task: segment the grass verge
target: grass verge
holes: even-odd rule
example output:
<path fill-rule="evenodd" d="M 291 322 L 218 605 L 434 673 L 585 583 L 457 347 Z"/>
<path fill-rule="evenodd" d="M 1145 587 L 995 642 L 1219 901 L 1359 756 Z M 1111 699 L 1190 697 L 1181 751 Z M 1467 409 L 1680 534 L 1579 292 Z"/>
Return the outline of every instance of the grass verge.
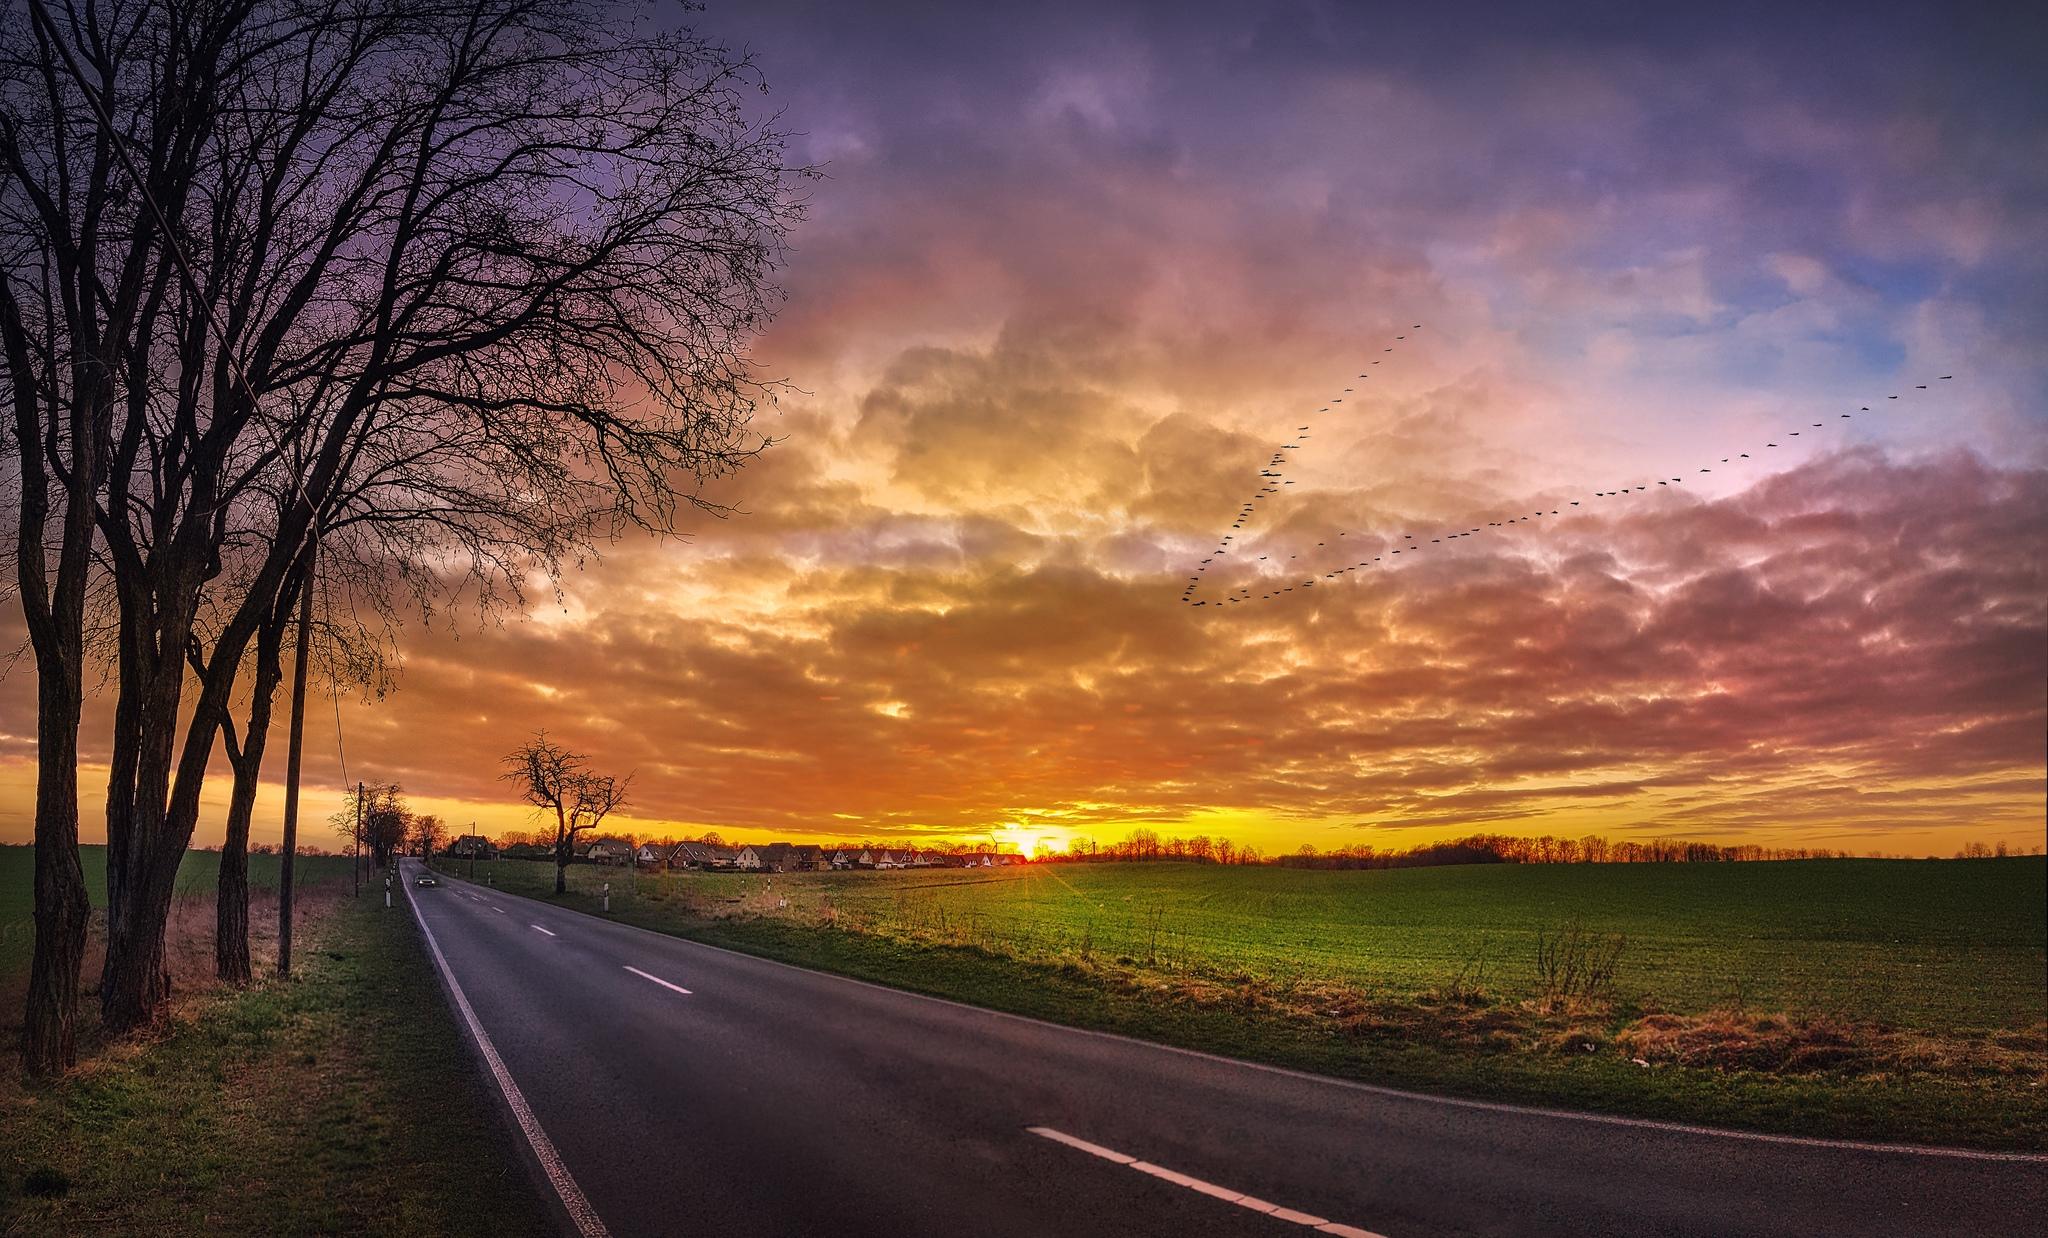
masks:
<path fill-rule="evenodd" d="M 548 865 L 507 862 L 488 869 L 496 887 L 591 913 L 600 910 L 594 883 L 607 876 L 620 885 L 610 917 L 675 936 L 1012 1013 L 1339 1077 L 1463 1096 L 1800 1135 L 2025 1150 L 2048 1148 L 2048 1038 L 2040 1027 L 1933 1035 L 1823 1017 L 1723 1008 L 1679 1014 L 1627 1000 L 1505 998 L 1459 978 L 1423 989 L 1382 988 L 1061 948 L 1029 952 L 1002 938 L 975 939 L 870 917 L 817 918 L 775 913 L 783 900 L 627 896 L 617 875 L 579 870 L 568 894 L 555 898 Z"/>
<path fill-rule="evenodd" d="M 553 1233 L 551 1220 L 491 1102 L 406 910 L 343 897 L 301 929 L 298 977 L 237 993 L 215 992 L 186 1002 L 159 1038 L 110 1048 L 63 1080 L 0 1092 L 0 1233 L 535 1235 Z"/>

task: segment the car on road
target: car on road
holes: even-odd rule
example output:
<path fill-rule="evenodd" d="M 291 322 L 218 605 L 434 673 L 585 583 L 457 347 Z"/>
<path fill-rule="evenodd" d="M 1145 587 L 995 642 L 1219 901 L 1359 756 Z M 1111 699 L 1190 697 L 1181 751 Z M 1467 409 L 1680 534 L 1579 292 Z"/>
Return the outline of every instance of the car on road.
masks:
<path fill-rule="evenodd" d="M 415 886 L 426 887 L 434 887 L 439 885 L 438 878 L 431 874 L 422 874 L 415 878 Z"/>

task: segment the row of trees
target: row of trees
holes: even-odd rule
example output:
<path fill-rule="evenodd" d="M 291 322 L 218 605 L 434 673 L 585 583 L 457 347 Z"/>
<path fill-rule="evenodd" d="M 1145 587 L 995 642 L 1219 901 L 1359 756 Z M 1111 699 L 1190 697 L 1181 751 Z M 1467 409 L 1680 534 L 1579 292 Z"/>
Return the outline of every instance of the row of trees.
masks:
<path fill-rule="evenodd" d="M 1231 865 L 1254 865 L 1266 862 L 1265 854 L 1253 845 L 1237 843 L 1229 839 L 1199 835 L 1185 839 L 1178 837 L 1163 838 L 1151 828 L 1140 828 L 1131 832 L 1123 841 L 1104 845 L 1088 838 L 1075 839 L 1065 852 L 1043 857 L 1054 862 L 1139 862 L 1174 861 Z"/>
<path fill-rule="evenodd" d="M 1723 845 L 1673 838 L 1614 841 L 1594 834 L 1577 838 L 1553 836 L 1526 837 L 1490 834 L 1476 835 L 1382 851 L 1369 844 L 1354 844 L 1322 853 L 1307 845 L 1294 854 L 1278 857 L 1274 862 L 1282 866 L 1325 869 L 1393 868 L 1484 863 L 1547 864 L 1602 863 L 1698 863 L 1852 858 L 1851 852 L 1816 848 L 1777 848 L 1751 844 Z"/>
<path fill-rule="evenodd" d="M 2044 853 L 2044 846 L 2040 844 L 2035 845 L 2023 853 L 2011 847 L 2008 843 L 2001 841 L 1995 844 L 1989 844 L 1979 841 L 1966 844 L 1955 852 L 1952 858 L 1965 859 L 2004 858 L 2018 854 L 2040 855 Z"/>
<path fill-rule="evenodd" d="M 1850 859 L 1855 853 L 1835 849 L 1710 843 L 1674 838 L 1615 841 L 1595 834 L 1577 837 L 1480 834 L 1400 848 L 1381 849 L 1369 844 L 1352 844 L 1323 852 L 1308 844 L 1296 852 L 1267 859 L 1253 847 L 1234 847 L 1229 840 L 1204 837 L 1162 839 L 1154 830 L 1140 828 L 1119 843 L 1103 846 L 1086 839 L 1077 840 L 1065 853 L 1049 857 L 1054 862 L 1169 861 L 1254 864 L 1269 863 L 1283 867 L 1332 870 L 1400 868 L 1465 864 L 1696 863 Z M 1956 853 L 1956 858 L 1986 858 L 2010 854 L 2007 844 L 1972 843 Z"/>
<path fill-rule="evenodd" d="M 374 867 L 385 867 L 398 855 L 430 856 L 447 848 L 450 830 L 439 815 L 413 812 L 398 784 L 360 784 L 350 789 L 348 800 L 329 819 L 334 832 L 350 843 L 353 853 L 368 856 Z"/>
<path fill-rule="evenodd" d="M 106 952 L 97 992 L 104 1028 L 116 1034 L 153 1023 L 170 995 L 164 936 L 176 869 L 193 833 L 216 748 L 233 776 L 219 886 L 222 979 L 248 980 L 245 854 L 286 647 L 294 648 L 293 739 L 300 732 L 311 645 L 327 650 L 332 680 L 376 683 L 399 613 L 508 604 L 627 525 L 669 529 L 680 510 L 709 510 L 700 483 L 739 468 L 764 445 L 747 424 L 766 389 L 748 366 L 746 345 L 773 312 L 772 275 L 799 207 L 779 130 L 746 120 L 740 102 L 759 82 L 750 63 L 694 35 L 591 0 L 11 0 L 0 28 L 0 381 L 8 557 L 38 676 L 33 950 L 22 1048 L 31 1072 L 72 1063 L 89 904 L 78 854 L 78 773 L 85 684 L 107 667 L 112 725 L 91 746 L 108 759 Z M 288 834 L 299 769 L 288 770 Z"/>

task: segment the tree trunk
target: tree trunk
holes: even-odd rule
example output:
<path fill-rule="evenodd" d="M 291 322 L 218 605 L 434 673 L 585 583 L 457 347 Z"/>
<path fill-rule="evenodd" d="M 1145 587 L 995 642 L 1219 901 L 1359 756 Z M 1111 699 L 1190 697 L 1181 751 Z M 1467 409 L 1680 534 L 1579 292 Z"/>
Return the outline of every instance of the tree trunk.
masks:
<path fill-rule="evenodd" d="M 81 350 L 72 365 L 73 395 L 68 414 L 60 414 L 56 400 L 44 406 L 10 275 L 0 275 L 0 336 L 12 381 L 14 435 L 20 463 L 15 553 L 16 588 L 36 659 L 38 691 L 38 775 L 34 824 L 33 943 L 22 1035 L 24 1069 L 32 1074 L 60 1073 L 75 1063 L 78 992 L 90 907 L 78 852 L 78 731 L 81 723 L 84 645 L 83 616 L 93 541 L 93 506 L 98 488 L 105 408 L 104 390 L 94 379 L 107 371 Z M 48 572 L 47 547 L 51 476 L 66 473 L 38 445 L 53 437 L 61 416 L 68 416 L 71 454 L 64 496 L 65 513 L 54 579 Z M 56 376 L 44 375 L 53 390 Z"/>
<path fill-rule="evenodd" d="M 172 996 L 166 944 L 169 911 L 175 885 L 175 874 L 184 850 L 183 845 L 143 856 L 130 869 L 121 916 L 117 918 L 109 907 L 106 956 L 101 977 L 102 1024 L 111 1033 L 120 1034 L 154 1024 Z"/>
<path fill-rule="evenodd" d="M 233 755 L 234 779 L 221 854 L 216 901 L 216 969 L 219 980 L 241 988 L 254 978 L 249 943 L 247 848 L 274 695 L 283 675 L 278 656 L 282 638 L 281 626 L 272 624 L 259 634 L 256 673 L 248 721 L 240 752 Z"/>
<path fill-rule="evenodd" d="M 60 1074 L 75 1062 L 78 988 L 91 908 L 78 853 L 77 733 L 80 713 L 79 678 L 74 667 L 44 667 L 39 660 L 38 773 L 34 827 L 34 941 L 22 1039 L 24 1069 L 33 1074 Z"/>
<path fill-rule="evenodd" d="M 215 955 L 217 979 L 233 987 L 246 987 L 253 979 L 248 932 L 249 914 L 247 867 L 247 842 L 250 812 L 239 803 L 243 800 L 242 777 L 238 770 L 226 837 L 223 843 L 217 882 Z M 253 800 L 253 786 L 255 779 L 251 777 L 249 799 Z"/>
<path fill-rule="evenodd" d="M 113 766 L 108 799 L 108 900 L 106 953 L 100 980 L 102 1024 L 116 1036 L 154 1023 L 171 997 L 165 945 L 170 897 L 189 830 L 179 831 L 166 806 L 182 690 L 183 662 L 167 675 L 160 659 L 136 651 L 145 640 L 124 635 Z M 133 621 L 124 615 L 124 629 Z"/>

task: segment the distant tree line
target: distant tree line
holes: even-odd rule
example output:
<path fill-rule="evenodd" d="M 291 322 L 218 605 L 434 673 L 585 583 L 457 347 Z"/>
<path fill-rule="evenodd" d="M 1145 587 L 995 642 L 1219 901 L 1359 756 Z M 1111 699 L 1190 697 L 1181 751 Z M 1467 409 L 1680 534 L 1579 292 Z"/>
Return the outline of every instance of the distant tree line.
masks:
<path fill-rule="evenodd" d="M 1992 845 L 1980 841 L 1967 844 L 1954 853 L 1952 858 L 1963 859 L 2005 858 L 2012 855 L 2021 854 L 2038 855 L 2043 854 L 2043 846 L 2037 845 L 2023 853 L 2010 848 L 2008 844 L 2002 841 Z"/>
<path fill-rule="evenodd" d="M 1757 844 L 1719 844 L 1669 837 L 1642 840 L 1611 840 L 1598 835 L 1521 837 L 1493 834 L 1474 835 L 1384 851 L 1370 844 L 1353 844 L 1323 852 L 1311 846 L 1273 860 L 1279 866 L 1320 869 L 1363 869 L 1420 867 L 1464 864 L 1713 863 L 1779 860 L 1854 859 L 1852 852 L 1823 848 L 1769 847 Z"/>
<path fill-rule="evenodd" d="M 1483 833 L 1400 848 L 1381 848 L 1362 842 L 1324 851 L 1307 844 L 1294 853 L 1267 858 L 1256 848 L 1205 835 L 1164 838 L 1149 828 L 1135 830 L 1120 843 L 1104 844 L 1080 838 L 1064 853 L 1042 858 L 1055 862 L 1183 862 L 1229 864 L 1268 864 L 1281 867 L 1323 870 L 1384 869 L 1472 864 L 1687 863 L 1857 859 L 1856 853 L 1839 849 L 1711 843 L 1671 837 L 1616 841 L 1598 835 L 1525 837 Z M 1978 841 L 1955 852 L 1956 859 L 1992 858 L 2020 854 L 2005 843 L 1987 844 Z M 2043 853 L 2037 845 L 2030 854 Z"/>
<path fill-rule="evenodd" d="M 1232 865 L 1254 865 L 1266 862 L 1265 854 L 1255 846 L 1237 843 L 1227 838 L 1198 835 L 1188 838 L 1162 838 L 1154 829 L 1142 828 L 1133 831 L 1121 842 L 1106 844 L 1085 838 L 1075 840 L 1066 852 L 1040 857 L 1048 862 L 1187 862 Z"/>

